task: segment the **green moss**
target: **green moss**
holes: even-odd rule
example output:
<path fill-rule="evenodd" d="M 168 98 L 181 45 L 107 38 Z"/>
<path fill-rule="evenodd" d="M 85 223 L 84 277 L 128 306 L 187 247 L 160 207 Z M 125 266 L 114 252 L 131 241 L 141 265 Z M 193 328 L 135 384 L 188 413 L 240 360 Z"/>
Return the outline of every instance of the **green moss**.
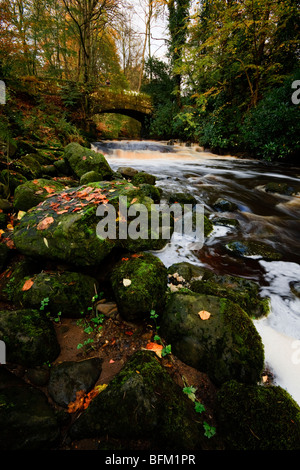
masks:
<path fill-rule="evenodd" d="M 285 390 L 277 386 L 271 386 L 245 385 L 233 380 L 224 384 L 218 393 L 217 398 L 218 408 L 217 415 L 220 431 L 223 435 L 227 450 L 246 450 L 250 451 L 265 450 L 298 450 L 300 446 L 300 408 Z"/>
<path fill-rule="evenodd" d="M 257 318 L 267 315 L 270 311 L 270 304 L 268 298 L 262 298 L 259 294 L 259 285 L 253 281 L 235 276 L 226 275 L 222 276 L 213 274 L 212 272 L 206 271 L 201 280 L 195 280 L 191 282 L 191 290 L 198 293 L 207 294 L 227 298 L 238 304 L 241 308 L 245 310 L 250 317 Z"/>
<path fill-rule="evenodd" d="M 167 269 L 159 259 L 150 253 L 139 253 L 133 256 L 129 255 L 114 268 L 111 278 L 112 287 L 117 301 L 120 312 L 126 319 L 132 319 L 149 317 L 151 309 L 161 312 L 164 305 L 166 297 L 167 281 Z M 125 286 L 123 282 L 124 279 L 130 280 L 130 286 Z"/>
<path fill-rule="evenodd" d="M 156 177 L 155 176 L 143 171 L 141 171 L 134 175 L 131 182 L 134 186 L 139 186 L 142 184 L 146 184 L 155 185 L 156 181 Z"/>

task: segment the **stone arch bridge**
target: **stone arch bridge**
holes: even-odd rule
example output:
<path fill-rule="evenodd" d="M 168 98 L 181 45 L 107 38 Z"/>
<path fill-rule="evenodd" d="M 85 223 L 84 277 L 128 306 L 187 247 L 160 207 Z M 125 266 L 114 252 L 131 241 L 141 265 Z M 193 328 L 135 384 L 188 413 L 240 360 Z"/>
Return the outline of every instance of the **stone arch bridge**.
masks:
<path fill-rule="evenodd" d="M 103 87 L 89 95 L 89 112 L 90 116 L 107 113 L 117 113 L 131 117 L 141 122 L 142 126 L 144 125 L 146 116 L 151 116 L 153 109 L 151 98 L 147 95 L 126 90 L 116 91 Z"/>

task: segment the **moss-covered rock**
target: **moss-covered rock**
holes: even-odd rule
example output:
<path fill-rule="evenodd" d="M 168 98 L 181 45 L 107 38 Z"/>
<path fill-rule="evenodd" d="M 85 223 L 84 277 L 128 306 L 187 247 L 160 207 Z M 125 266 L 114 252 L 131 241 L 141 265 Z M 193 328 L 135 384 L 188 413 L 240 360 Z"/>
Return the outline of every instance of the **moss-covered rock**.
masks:
<path fill-rule="evenodd" d="M 81 146 L 80 144 L 73 142 L 65 146 L 64 157 L 68 163 L 74 174 L 80 179 L 86 172 L 94 171 L 101 175 L 100 181 L 105 180 L 111 180 L 113 173 L 107 161 L 103 155 L 92 150 Z"/>
<path fill-rule="evenodd" d="M 103 178 L 101 173 L 100 173 L 93 170 L 83 174 L 80 179 L 80 183 L 81 185 L 85 185 L 90 183 L 93 182 L 97 182 L 102 181 Z"/>
<path fill-rule="evenodd" d="M 131 256 L 126 257 L 114 267 L 111 277 L 111 281 L 119 312 L 126 320 L 131 321 L 140 319 L 149 318 L 151 310 L 155 310 L 157 313 L 161 312 L 165 304 L 167 284 L 167 269 L 159 259 L 150 253 L 138 253 Z"/>
<path fill-rule="evenodd" d="M 197 201 L 195 197 L 191 194 L 187 192 L 178 192 L 171 194 L 168 198 L 169 203 L 171 204 L 175 203 L 186 204 L 190 204 L 193 206 L 197 204 Z"/>
<path fill-rule="evenodd" d="M 159 203 L 161 199 L 162 193 L 162 192 L 161 188 L 159 188 L 153 185 L 144 183 L 146 184 L 141 184 L 140 187 L 141 190 L 145 196 L 150 197 L 154 202 L 155 203 Z"/>
<path fill-rule="evenodd" d="M 29 278 L 35 274 L 40 271 L 40 267 L 31 259 L 22 258 L 20 259 L 16 259 L 11 261 L 7 266 L 5 270 L 2 274 L 0 278 L 0 300 L 7 302 L 13 302 L 15 297 L 16 291 L 21 281 L 25 278 Z"/>
<path fill-rule="evenodd" d="M 49 403 L 44 393 L 8 372 L 3 366 L 0 370 L 0 451 L 29 450 L 50 450 L 58 443 L 60 434 L 59 426 L 53 409 Z"/>
<path fill-rule="evenodd" d="M 73 439 L 107 436 L 109 438 L 149 440 L 155 447 L 165 451 L 184 450 L 200 450 L 213 444 L 214 438 L 209 441 L 203 434 L 202 419 L 196 416 L 192 401 L 188 399 L 179 387 L 175 384 L 159 362 L 158 358 L 150 351 L 141 351 L 133 354 L 133 355 L 118 374 L 109 384 L 91 403 L 71 427 L 70 434 Z"/>
<path fill-rule="evenodd" d="M 92 304 L 92 299 L 98 286 L 97 282 L 93 277 L 83 274 L 75 272 L 66 271 L 64 272 L 44 272 L 22 278 L 14 287 L 13 301 L 26 308 L 40 309 L 42 300 L 47 299 L 47 304 L 46 311 L 56 318 L 59 313 L 62 317 L 79 318 L 84 314 L 88 313 L 88 309 Z M 25 283 L 29 278 L 33 283 L 30 289 L 23 291 L 22 289 Z"/>
<path fill-rule="evenodd" d="M 43 172 L 42 165 L 44 162 L 45 164 L 48 162 L 41 161 L 38 154 L 30 153 L 23 156 L 17 160 L 13 161 L 11 167 L 12 170 L 17 172 L 21 174 L 29 180 L 42 177 Z"/>
<path fill-rule="evenodd" d="M 243 241 L 232 241 L 226 244 L 227 250 L 234 255 L 240 257 L 249 257 L 262 258 L 266 260 L 279 260 L 283 257 L 279 252 L 267 244 L 265 243 L 252 240 L 245 240 Z"/>
<path fill-rule="evenodd" d="M 227 275 L 218 275 L 208 270 L 206 270 L 201 279 L 196 279 L 191 282 L 190 289 L 194 292 L 227 298 L 238 304 L 251 318 L 258 318 L 267 315 L 270 311 L 269 298 L 262 298 L 259 293 L 260 287 L 256 282 L 235 276 Z"/>
<path fill-rule="evenodd" d="M 227 450 L 267 451 L 290 450 L 300 450 L 300 408 L 287 392 L 278 386 L 273 386 L 245 385 L 233 380 L 223 385 L 217 395 L 218 407 L 217 417 L 220 431 L 224 439 Z"/>
<path fill-rule="evenodd" d="M 27 211 L 31 208 L 37 205 L 41 202 L 45 200 L 50 195 L 59 192 L 63 190 L 65 186 L 61 183 L 53 180 L 46 179 L 40 178 L 42 179 L 37 179 L 20 184 L 15 190 L 14 197 L 14 207 L 16 210 Z"/>
<path fill-rule="evenodd" d="M 51 362 L 55 360 L 59 353 L 60 349 L 52 322 L 40 311 L 31 309 L 25 309 L 21 310 L 4 310 L 0 311 L 0 339 L 6 343 L 6 361 L 30 367 L 40 365 L 47 361 Z"/>
<path fill-rule="evenodd" d="M 146 184 L 155 185 L 156 181 L 156 177 L 155 176 L 143 171 L 140 171 L 134 175 L 131 181 L 132 184 L 136 186 L 140 186 L 142 184 Z"/>
<path fill-rule="evenodd" d="M 217 386 L 232 378 L 247 383 L 254 383 L 258 381 L 264 364 L 264 351 L 261 339 L 250 318 L 238 305 L 227 299 L 214 296 L 179 291 L 169 295 L 168 301 L 160 322 L 160 334 L 172 347 L 172 352 L 187 364 L 207 374 Z M 206 319 L 202 319 L 200 313 L 208 312 L 210 316 Z"/>
<path fill-rule="evenodd" d="M 70 188 L 47 199 L 38 206 L 28 211 L 14 231 L 13 240 L 17 249 L 24 255 L 48 259 L 64 261 L 77 266 L 98 265 L 116 246 L 132 251 L 157 249 L 162 248 L 168 241 L 158 235 L 156 240 L 151 232 L 151 207 L 153 200 L 145 196 L 140 189 L 133 186 L 125 180 L 106 182 L 94 183 L 76 188 Z M 147 212 L 146 223 L 146 233 L 137 233 L 136 238 L 131 235 L 130 229 L 138 216 L 130 214 L 130 208 L 134 203 L 141 204 Z M 124 212 L 128 212 L 128 218 L 119 218 L 121 196 L 123 197 L 124 205 Z M 112 229 L 109 234 L 103 233 L 108 222 Z M 98 207 L 103 208 L 103 220 L 99 216 Z M 101 234 L 97 228 L 100 223 L 104 226 Z M 110 215 L 105 214 L 107 205 L 109 203 Z M 125 236 L 119 232 L 121 225 Z"/>

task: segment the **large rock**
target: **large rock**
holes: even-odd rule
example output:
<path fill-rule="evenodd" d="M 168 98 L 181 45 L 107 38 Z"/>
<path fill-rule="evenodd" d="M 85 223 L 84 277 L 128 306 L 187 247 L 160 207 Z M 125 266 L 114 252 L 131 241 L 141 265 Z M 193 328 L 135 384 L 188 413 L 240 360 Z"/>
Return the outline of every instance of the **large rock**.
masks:
<path fill-rule="evenodd" d="M 159 314 L 165 305 L 167 285 L 167 269 L 159 258 L 149 253 L 139 253 L 125 257 L 114 268 L 111 277 L 112 286 L 118 307 L 118 311 L 126 320 L 131 321 L 139 319 L 149 318 L 151 310 L 155 310 Z"/>
<path fill-rule="evenodd" d="M 202 419 L 200 415 L 196 416 L 193 403 L 172 380 L 168 374 L 161 365 L 155 354 L 149 351 L 140 351 L 133 354 L 124 367 L 100 394 L 95 397 L 88 407 L 72 425 L 70 433 L 72 439 L 79 439 L 91 437 L 104 437 L 131 440 L 150 440 L 156 448 L 164 450 L 200 450 L 213 444 L 214 438 L 210 442 L 204 436 Z"/>
<path fill-rule="evenodd" d="M 261 339 L 250 318 L 238 305 L 227 299 L 214 296 L 179 291 L 169 295 L 169 300 L 160 321 L 160 335 L 171 344 L 173 353 L 185 363 L 207 374 L 217 386 L 232 378 L 247 383 L 255 383 L 260 379 L 260 375 L 264 365 L 264 351 Z"/>
<path fill-rule="evenodd" d="M 278 386 L 272 386 L 246 385 L 233 381 L 229 381 L 222 386 L 217 396 L 218 409 L 217 414 L 219 426 L 219 430 L 224 437 L 225 444 L 227 450 L 265 451 L 296 450 L 300 450 L 300 409 L 298 405 L 286 391 Z"/>
<path fill-rule="evenodd" d="M 81 146 L 80 144 L 74 142 L 69 144 L 65 147 L 64 158 L 68 163 L 73 172 L 79 179 L 86 173 L 91 171 L 95 171 L 99 176 L 103 180 L 108 180 L 112 178 L 113 172 L 104 156 L 100 153 L 98 153 L 90 149 Z"/>
<path fill-rule="evenodd" d="M 276 260 L 280 260 L 282 257 L 281 253 L 280 253 L 271 246 L 263 242 L 256 241 L 252 240 L 245 240 L 241 241 L 233 241 L 229 242 L 226 246 L 227 250 L 235 256 L 243 258 L 251 257 L 259 259 L 260 258 L 272 261 Z"/>
<path fill-rule="evenodd" d="M 51 362 L 56 359 L 60 351 L 60 347 L 57 340 L 55 330 L 51 321 L 40 311 L 31 309 L 25 309 L 21 310 L 4 310 L 0 311 L 0 340 L 4 341 L 6 348 L 6 361 L 30 367 L 41 365 L 46 362 Z"/>
<path fill-rule="evenodd" d="M 36 180 L 28 181 L 17 186 L 15 190 L 14 197 L 14 208 L 17 210 L 26 211 L 42 202 L 52 194 L 59 192 L 63 190 L 65 186 L 58 182 L 52 180 L 44 179 L 34 179 Z"/>
<path fill-rule="evenodd" d="M 14 285 L 14 290 L 13 299 L 16 304 L 17 302 L 27 308 L 40 309 L 42 300 L 47 299 L 47 311 L 52 316 L 56 316 L 60 313 L 61 317 L 80 318 L 84 314 L 88 313 L 88 309 L 92 303 L 92 298 L 95 294 L 98 284 L 96 280 L 92 277 L 81 273 L 67 271 L 63 272 L 43 272 L 22 278 L 19 282 Z M 32 283 L 30 289 L 23 291 L 23 286 L 29 279 Z"/>
<path fill-rule="evenodd" d="M 155 249 L 161 248 L 167 243 L 166 239 L 155 239 L 151 233 L 151 207 L 153 200 L 145 196 L 142 191 L 125 181 L 116 181 L 95 183 L 77 188 L 70 188 L 47 199 L 26 213 L 14 231 L 13 240 L 16 248 L 25 255 L 29 256 L 66 262 L 78 266 L 96 266 L 116 247 L 122 248 L 132 251 Z M 146 211 L 146 230 L 134 238 L 128 231 L 136 221 L 138 215 L 128 216 L 127 220 L 120 216 L 119 197 L 123 197 L 126 203 L 125 212 L 134 204 L 142 204 Z M 116 226 L 116 230 L 108 236 L 97 230 L 99 224 L 107 226 L 107 218 L 110 227 Z M 102 208 L 104 220 L 99 217 L 97 210 Z M 120 236 L 120 224 L 125 231 L 125 236 Z M 106 209 L 109 203 L 110 216 L 108 216 Z"/>
<path fill-rule="evenodd" d="M 50 372 L 50 378 L 48 388 L 49 393 L 52 399 L 62 407 L 67 407 L 69 403 L 76 400 L 76 393 L 80 391 L 87 393 L 93 388 L 101 373 L 102 367 L 102 362 L 99 358 L 95 357 L 93 358 L 84 360 L 79 362 L 73 361 L 64 362 L 53 367 Z"/>

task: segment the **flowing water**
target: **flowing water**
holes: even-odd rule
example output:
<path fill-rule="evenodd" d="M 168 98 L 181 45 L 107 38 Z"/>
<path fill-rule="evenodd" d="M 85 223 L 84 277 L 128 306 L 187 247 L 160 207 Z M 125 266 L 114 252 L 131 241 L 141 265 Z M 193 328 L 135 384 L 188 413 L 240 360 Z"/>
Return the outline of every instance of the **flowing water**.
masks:
<path fill-rule="evenodd" d="M 93 148 L 103 153 L 114 170 L 122 166 L 128 166 L 151 173 L 156 176 L 158 185 L 167 195 L 176 192 L 187 192 L 194 195 L 198 203 L 203 205 L 210 218 L 218 217 L 235 218 L 238 222 L 238 227 L 216 225 L 200 250 L 194 251 L 188 238 L 175 233 L 170 242 L 162 251 L 155 253 L 167 267 L 176 262 L 185 261 L 208 268 L 219 274 L 229 274 L 255 280 L 260 284 L 262 295 L 271 298 L 271 312 L 266 318 L 253 321 L 264 342 L 266 364 L 275 375 L 275 383 L 287 390 L 300 405 L 300 298 L 294 295 L 291 289 L 292 283 L 300 283 L 300 168 L 273 164 L 268 165 L 257 160 L 241 159 L 230 156 L 218 156 L 204 151 L 194 146 L 190 147 L 178 145 L 170 146 L 163 142 L 137 141 L 94 142 Z M 228 251 L 224 245 L 231 241 L 253 240 L 262 242 L 281 253 L 281 261 L 267 261 L 255 256 L 245 258 L 237 257 Z M 293 195 L 282 195 L 265 191 L 265 185 L 270 182 L 285 183 L 299 191 Z M 218 198 L 230 200 L 238 206 L 233 212 L 219 213 L 212 207 Z"/>

